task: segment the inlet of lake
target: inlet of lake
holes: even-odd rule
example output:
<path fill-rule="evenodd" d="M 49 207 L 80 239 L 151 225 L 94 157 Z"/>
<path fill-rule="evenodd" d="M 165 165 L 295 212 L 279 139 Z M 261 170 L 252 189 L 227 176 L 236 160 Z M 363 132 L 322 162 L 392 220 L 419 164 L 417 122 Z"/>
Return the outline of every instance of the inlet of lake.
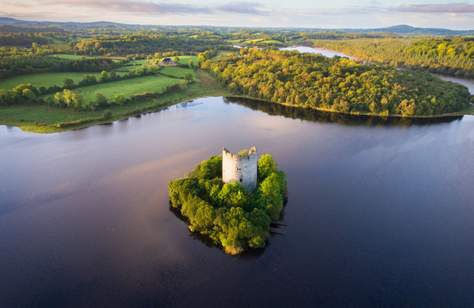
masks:
<path fill-rule="evenodd" d="M 469 116 L 442 122 L 385 121 L 374 119 L 357 119 L 297 110 L 249 101 L 232 101 L 215 97 L 198 99 L 139 117 L 75 131 L 43 135 L 22 132 L 17 128 L 0 126 L 0 307 L 374 307 L 474 307 L 474 117 Z M 270 152 L 288 176 L 288 200 L 278 233 L 271 236 L 268 246 L 263 251 L 232 257 L 189 233 L 186 225 L 169 210 L 167 184 L 173 178 L 183 176 L 198 163 L 226 147 L 235 151 L 255 144 L 260 153 Z"/>

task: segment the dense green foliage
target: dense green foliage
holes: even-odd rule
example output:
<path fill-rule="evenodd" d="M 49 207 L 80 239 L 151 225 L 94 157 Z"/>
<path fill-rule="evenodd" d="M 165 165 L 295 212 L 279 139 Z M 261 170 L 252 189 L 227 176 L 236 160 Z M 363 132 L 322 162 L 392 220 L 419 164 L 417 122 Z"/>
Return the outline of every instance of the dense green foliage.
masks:
<path fill-rule="evenodd" d="M 279 219 L 283 208 L 286 189 L 286 179 L 284 173 L 278 170 L 276 164 L 270 155 L 266 154 L 261 156 L 258 162 L 259 186 L 254 192 L 248 192 L 238 183 L 229 183 L 223 184 L 221 179 L 222 167 L 222 156 L 215 156 L 200 163 L 188 177 L 171 181 L 169 185 L 170 204 L 188 221 L 190 230 L 209 237 L 214 244 L 222 246 L 228 254 L 238 254 L 249 248 L 263 248 L 270 234 L 270 223 Z"/>
<path fill-rule="evenodd" d="M 27 33 L 0 33 L 0 46 L 13 46 L 30 47 L 34 44 L 43 44 L 41 45 L 47 44 L 51 42 L 55 35 L 54 33 L 33 33 L 29 32 Z"/>
<path fill-rule="evenodd" d="M 115 36 L 97 37 L 90 39 L 83 39 L 78 41 L 74 46 L 74 51 L 82 54 L 93 55 L 110 55 L 149 54 L 156 52 L 201 52 L 211 48 L 216 48 L 229 49 L 228 45 L 219 37 L 208 35 L 205 33 L 194 33 L 193 35 L 182 33 L 167 33 L 167 35 L 152 33 L 146 34 L 136 34 Z"/>
<path fill-rule="evenodd" d="M 317 55 L 269 50 L 241 49 L 240 54 L 230 54 L 204 61 L 202 67 L 211 71 L 234 92 L 277 103 L 329 111 L 358 114 L 417 116 L 427 116 L 455 112 L 467 108 L 470 104 L 470 95 L 466 87 L 443 81 L 427 73 L 401 71 L 389 67 L 373 65 L 364 65 L 346 58 L 329 58 Z"/>
<path fill-rule="evenodd" d="M 418 69 L 426 69 L 433 72 L 471 78 L 474 78 L 474 38 L 466 38 L 456 37 L 454 38 L 398 38 L 376 39 L 365 39 L 322 41 L 317 41 L 315 44 L 319 47 L 323 47 L 339 51 L 363 60 L 388 64 L 395 66 L 406 67 Z"/>
<path fill-rule="evenodd" d="M 39 54 L 21 53 L 16 52 L 8 56 L 0 56 L 0 78 L 4 78 L 10 76 L 17 76 L 21 74 L 45 72 L 96 72 L 104 70 L 111 70 L 119 65 L 118 63 L 114 63 L 112 59 L 98 58 L 74 60 L 55 57 L 52 56 Z"/>

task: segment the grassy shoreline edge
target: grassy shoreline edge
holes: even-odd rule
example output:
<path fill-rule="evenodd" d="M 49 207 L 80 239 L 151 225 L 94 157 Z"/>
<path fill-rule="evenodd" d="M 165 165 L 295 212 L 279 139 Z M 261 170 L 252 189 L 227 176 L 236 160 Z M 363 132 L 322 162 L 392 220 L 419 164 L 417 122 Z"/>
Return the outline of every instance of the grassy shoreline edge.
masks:
<path fill-rule="evenodd" d="M 176 104 L 201 97 L 210 96 L 226 96 L 231 93 L 221 86 L 206 72 L 202 71 L 198 71 L 198 78 L 197 82 L 191 84 L 181 91 L 166 94 L 160 97 L 140 102 L 136 102 L 120 106 L 116 106 L 99 111 L 78 111 L 58 108 L 41 105 L 34 105 L 12 106 L 0 107 L 0 125 L 14 126 L 20 128 L 23 132 L 42 133 L 53 133 L 80 129 L 99 124 L 105 124 L 150 112 L 155 112 Z M 40 113 L 44 116 L 56 116 L 62 119 L 48 119 L 52 123 L 38 123 L 45 119 L 25 120 L 22 114 L 27 111 Z M 111 116 L 105 116 L 105 111 L 111 111 Z"/>

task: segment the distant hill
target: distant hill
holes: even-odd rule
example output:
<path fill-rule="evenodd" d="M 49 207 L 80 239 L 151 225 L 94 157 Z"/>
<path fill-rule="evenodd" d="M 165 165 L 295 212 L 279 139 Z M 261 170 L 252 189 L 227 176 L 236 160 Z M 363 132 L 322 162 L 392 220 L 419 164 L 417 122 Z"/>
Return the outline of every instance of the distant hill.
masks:
<path fill-rule="evenodd" d="M 402 35 L 474 35 L 474 30 L 454 30 L 439 28 L 422 28 L 414 27 L 407 25 L 397 25 L 393 26 L 384 28 L 366 29 L 361 31 L 373 32 L 377 32 L 390 33 Z"/>
<path fill-rule="evenodd" d="M 42 29 L 47 29 L 51 28 L 67 30 L 95 29 L 100 28 L 122 30 L 147 30 L 159 28 L 176 28 L 177 26 L 140 25 L 136 24 L 127 24 L 103 21 L 91 22 L 64 22 L 34 21 L 22 20 L 6 17 L 0 17 L 0 26 L 13 26 L 16 31 L 21 31 L 17 28 L 28 28 L 31 32 L 31 28 Z M 470 35 L 474 36 L 474 30 L 454 30 L 439 28 L 420 28 L 407 25 L 398 25 L 394 26 L 381 28 L 367 28 L 363 29 L 351 28 L 332 29 L 316 28 L 278 28 L 278 29 L 287 29 L 308 31 L 323 32 L 331 31 L 357 33 L 389 33 L 399 35 L 464 35 Z M 193 28 L 209 28 L 227 30 L 236 28 L 227 27 L 197 26 L 186 26 Z M 275 31 L 277 28 L 272 28 L 268 28 L 269 31 Z M 267 29 L 267 28 L 261 28 L 255 27 L 255 29 Z"/>
<path fill-rule="evenodd" d="M 5 25 L 17 27 L 28 28 L 46 29 L 49 28 L 60 28 L 66 30 L 95 29 L 93 28 L 107 28 L 129 30 L 145 28 L 150 26 L 134 25 L 125 24 L 110 22 L 103 21 L 91 22 L 61 22 L 39 21 L 34 21 L 22 20 L 6 17 L 0 17 L 0 27 Z"/>
<path fill-rule="evenodd" d="M 13 25 L 13 24 L 21 22 L 21 21 L 16 19 L 5 17 L 0 17 L 0 25 Z"/>

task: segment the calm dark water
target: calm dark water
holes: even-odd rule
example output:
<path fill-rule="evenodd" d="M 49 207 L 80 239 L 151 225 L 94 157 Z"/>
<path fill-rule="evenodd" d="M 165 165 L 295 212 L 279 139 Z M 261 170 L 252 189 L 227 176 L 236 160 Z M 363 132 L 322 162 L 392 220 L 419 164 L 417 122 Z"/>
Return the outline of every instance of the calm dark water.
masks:
<path fill-rule="evenodd" d="M 267 114 L 255 103 L 225 103 L 222 98 L 204 98 L 157 113 L 73 132 L 45 135 L 24 133 L 15 128 L 0 127 L 0 307 L 369 307 L 474 307 L 474 116 L 442 123 L 385 123 L 378 121 L 356 121 L 312 115 L 301 115 L 307 120 L 291 119 L 298 113 L 266 107 Z M 167 184 L 170 179 L 183 175 L 200 161 L 220 151 L 223 146 L 236 150 L 254 144 L 263 152 L 271 152 L 289 178 L 289 199 L 282 221 L 285 225 L 262 254 L 231 257 L 190 235 L 185 225 L 168 209 Z"/>

